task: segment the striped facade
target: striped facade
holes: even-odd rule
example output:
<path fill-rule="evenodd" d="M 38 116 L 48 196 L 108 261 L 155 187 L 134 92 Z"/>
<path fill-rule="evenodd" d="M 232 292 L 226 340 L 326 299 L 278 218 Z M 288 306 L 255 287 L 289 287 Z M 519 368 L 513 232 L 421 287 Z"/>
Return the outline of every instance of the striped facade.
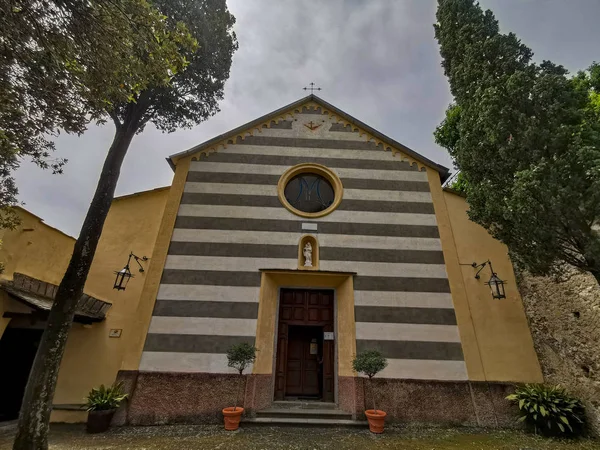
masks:
<path fill-rule="evenodd" d="M 319 244 L 319 270 L 353 273 L 356 350 L 378 349 L 388 358 L 389 365 L 380 376 L 390 378 L 434 380 L 467 380 L 467 375 L 427 174 L 421 170 L 362 137 L 357 131 L 333 121 L 319 109 L 305 108 L 289 120 L 281 120 L 251 137 L 235 138 L 226 148 L 191 161 L 140 365 L 140 371 L 230 373 L 224 352 L 234 343 L 255 341 L 260 298 L 261 270 L 270 269 L 298 270 L 298 243 L 305 233 L 315 236 Z M 327 167 L 338 175 L 344 187 L 343 199 L 336 211 L 317 219 L 308 219 L 294 215 L 282 206 L 278 198 L 277 184 L 282 174 L 292 166 L 301 163 L 317 163 Z M 312 121 L 321 125 L 313 132 L 303 125 Z"/>

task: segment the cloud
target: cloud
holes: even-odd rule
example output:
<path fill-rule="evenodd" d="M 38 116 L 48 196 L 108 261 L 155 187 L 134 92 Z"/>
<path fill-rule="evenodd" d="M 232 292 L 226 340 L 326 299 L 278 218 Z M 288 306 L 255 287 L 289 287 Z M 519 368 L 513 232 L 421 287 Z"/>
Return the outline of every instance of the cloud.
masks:
<path fill-rule="evenodd" d="M 120 195 L 170 184 L 173 174 L 165 160 L 168 155 L 184 150 L 307 95 L 301 88 L 313 81 L 324 89 L 318 94 L 326 100 L 385 134 L 438 163 L 451 167 L 451 161 L 446 152 L 434 143 L 432 133 L 441 120 L 451 97 L 441 68 L 437 45 L 433 35 L 436 2 L 420 0 L 348 0 L 306 1 L 228 0 L 229 8 L 237 18 L 236 29 L 240 47 L 234 58 L 220 113 L 191 130 L 180 130 L 171 134 L 162 134 L 149 125 L 142 134 L 135 137 L 122 169 L 117 191 Z M 81 137 L 61 136 L 56 140 L 58 157 L 67 157 L 69 162 L 63 175 L 51 175 L 25 162 L 16 175 L 21 197 L 27 208 L 50 224 L 72 235 L 77 236 L 90 202 L 114 131 L 112 125 L 92 127 Z M 598 0 L 577 0 L 578 8 L 558 0 L 483 0 L 483 6 L 492 8 L 500 19 L 503 30 L 513 30 L 542 57 L 565 63 L 571 68 L 583 68 L 596 58 L 600 32 L 594 23 L 599 11 Z"/>

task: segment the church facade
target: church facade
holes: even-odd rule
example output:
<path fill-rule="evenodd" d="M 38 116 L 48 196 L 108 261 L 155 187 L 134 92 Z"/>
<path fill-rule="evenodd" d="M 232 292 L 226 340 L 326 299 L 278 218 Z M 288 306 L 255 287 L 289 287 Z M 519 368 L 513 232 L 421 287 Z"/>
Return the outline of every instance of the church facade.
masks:
<path fill-rule="evenodd" d="M 120 380 L 130 396 L 114 418 L 114 425 L 220 422 L 222 408 L 233 405 L 240 385 L 247 419 L 286 401 L 325 402 L 359 420 L 374 396 L 391 421 L 500 426 L 513 423 L 514 415 L 504 398 L 516 383 L 544 381 L 506 247 L 468 219 L 466 199 L 442 185 L 449 171 L 315 96 L 311 95 L 193 148 L 167 158 L 174 171 L 172 186 L 116 198 L 111 207 L 60 369 L 52 421 L 85 421 L 81 401 L 92 387 Z M 67 265 L 74 240 L 22 210 L 22 229 L 0 232 L 0 259 L 7 267 L 0 277 L 0 361 L 19 359 L 19 367 L 5 383 L 12 407 L 0 410 L 0 419 L 16 417 L 34 351 L 25 359 L 23 348 L 31 350 L 39 338 L 57 286 Z M 356 354 L 375 349 L 387 357 L 388 365 L 368 386 L 351 365 Z M 258 348 L 256 360 L 243 379 L 227 364 L 226 350 L 237 343 L 250 343 Z M 149 258 L 123 291 L 113 289 L 114 271 L 122 268 L 130 252 Z M 490 260 L 498 277 L 505 281 L 505 298 L 494 299 L 488 285 L 490 266 L 472 267 Z"/>
<path fill-rule="evenodd" d="M 119 377 L 134 386 L 127 422 L 136 423 L 176 421 L 190 414 L 209 418 L 233 401 L 231 386 L 237 382 L 227 364 L 226 352 L 232 345 L 244 342 L 257 346 L 257 357 L 246 383 L 244 405 L 250 415 L 281 400 L 317 399 L 335 404 L 359 418 L 365 408 L 364 385 L 351 366 L 356 353 L 378 349 L 389 361 L 376 386 L 381 405 L 394 418 L 444 420 L 433 412 L 442 403 L 453 411 L 466 408 L 476 416 L 490 413 L 490 405 L 501 402 L 510 382 L 541 381 L 542 377 L 515 282 L 507 284 L 508 298 L 494 301 L 484 281 L 475 279 L 472 265 L 492 258 L 500 275 L 514 279 L 507 253 L 490 255 L 475 235 L 456 238 L 455 233 L 469 233 L 464 209 L 454 223 L 441 185 L 449 171 L 312 95 L 168 160 L 176 172 L 138 313 L 144 324 Z M 465 253 L 481 260 L 461 259 L 460 252 Z"/>

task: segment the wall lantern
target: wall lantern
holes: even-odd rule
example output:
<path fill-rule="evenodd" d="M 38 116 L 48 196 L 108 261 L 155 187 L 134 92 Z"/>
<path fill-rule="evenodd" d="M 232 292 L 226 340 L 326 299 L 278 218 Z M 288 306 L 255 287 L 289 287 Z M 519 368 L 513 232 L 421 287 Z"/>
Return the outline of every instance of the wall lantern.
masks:
<path fill-rule="evenodd" d="M 115 271 L 116 276 L 113 288 L 119 290 L 125 290 L 128 283 L 130 279 L 134 276 L 131 272 L 129 265 L 132 257 L 139 266 L 139 272 L 143 274 L 144 269 L 140 262 L 141 261 L 146 261 L 149 259 L 145 256 L 141 257 L 136 256 L 131 251 L 129 257 L 125 267 L 119 271 Z"/>
<path fill-rule="evenodd" d="M 490 287 L 492 295 L 494 299 L 502 299 L 506 298 L 504 285 L 505 281 L 501 280 L 494 271 L 490 259 L 480 264 L 473 262 L 471 267 L 479 268 L 475 276 L 476 279 L 480 279 L 480 273 L 488 264 L 491 272 L 491 276 L 488 282 L 484 283 Z"/>

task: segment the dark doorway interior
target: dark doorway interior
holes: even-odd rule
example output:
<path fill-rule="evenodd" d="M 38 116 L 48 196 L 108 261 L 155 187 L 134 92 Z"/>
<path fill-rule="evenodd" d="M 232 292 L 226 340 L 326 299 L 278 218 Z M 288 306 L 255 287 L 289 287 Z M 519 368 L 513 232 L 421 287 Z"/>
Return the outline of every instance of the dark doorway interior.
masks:
<path fill-rule="evenodd" d="M 334 294 L 332 290 L 294 289 L 281 289 L 280 301 L 275 381 L 275 400 L 294 399 L 319 399 L 325 401 L 334 401 L 334 340 L 324 340 L 324 332 L 333 333 L 333 312 Z"/>
<path fill-rule="evenodd" d="M 0 402 L 0 421 L 17 419 L 26 385 L 43 330 L 39 329 L 13 328 L 7 327 L 0 340 L 0 359 L 1 363 L 0 376 L 1 397 Z"/>

